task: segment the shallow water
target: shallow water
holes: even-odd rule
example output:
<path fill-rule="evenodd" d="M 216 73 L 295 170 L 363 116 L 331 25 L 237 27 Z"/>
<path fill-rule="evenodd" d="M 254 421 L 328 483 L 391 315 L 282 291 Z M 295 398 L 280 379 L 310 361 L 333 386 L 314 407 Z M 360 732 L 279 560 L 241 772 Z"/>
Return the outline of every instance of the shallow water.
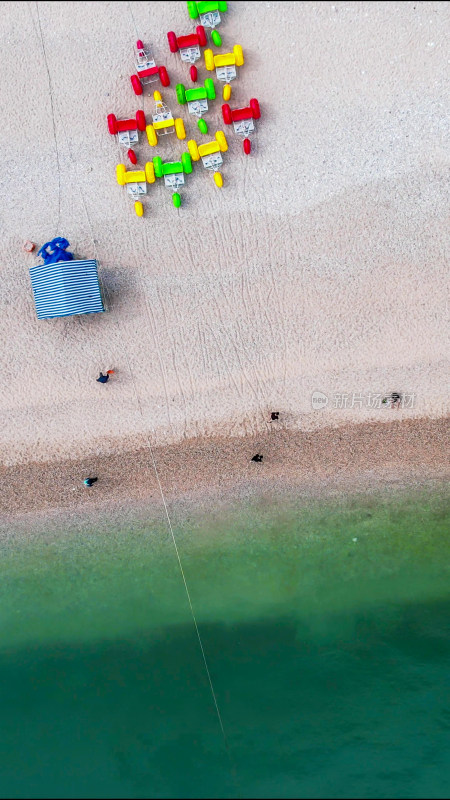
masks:
<path fill-rule="evenodd" d="M 177 520 L 174 529 L 224 729 L 223 737 L 172 541 L 164 525 L 138 523 L 104 530 L 101 526 L 47 534 L 34 544 L 7 545 L 2 548 L 0 602 L 0 697 L 2 720 L 0 740 L 0 795 L 11 797 L 364 797 L 447 797 L 449 792 L 450 743 L 449 672 L 449 569 L 448 504 L 442 493 L 423 492 L 414 496 L 365 497 L 310 504 L 257 502 L 234 510 L 227 518 Z"/>

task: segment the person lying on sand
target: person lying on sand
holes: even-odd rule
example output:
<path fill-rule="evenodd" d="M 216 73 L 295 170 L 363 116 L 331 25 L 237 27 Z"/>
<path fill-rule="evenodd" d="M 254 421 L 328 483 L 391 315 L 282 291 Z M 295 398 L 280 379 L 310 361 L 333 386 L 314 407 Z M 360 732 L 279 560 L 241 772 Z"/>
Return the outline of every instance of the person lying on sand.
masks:
<path fill-rule="evenodd" d="M 109 380 L 109 376 L 114 373 L 114 370 L 110 370 L 106 371 L 106 374 L 103 374 L 101 371 L 99 377 L 95 380 L 97 380 L 97 382 L 105 383 Z"/>
<path fill-rule="evenodd" d="M 85 479 L 83 481 L 86 486 L 90 487 L 99 479 L 96 477 L 89 477 Z"/>
<path fill-rule="evenodd" d="M 263 455 L 257 454 L 252 457 L 251 461 L 258 462 L 262 462 L 263 458 Z"/>

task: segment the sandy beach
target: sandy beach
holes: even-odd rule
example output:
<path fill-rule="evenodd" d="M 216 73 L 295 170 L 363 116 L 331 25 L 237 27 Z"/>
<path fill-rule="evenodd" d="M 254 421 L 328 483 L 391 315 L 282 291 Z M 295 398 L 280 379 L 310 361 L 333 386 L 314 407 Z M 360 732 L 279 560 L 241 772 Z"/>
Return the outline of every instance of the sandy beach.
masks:
<path fill-rule="evenodd" d="M 12 521 L 17 518 L 25 529 L 31 525 L 33 515 L 46 519 L 49 512 L 63 513 L 69 519 L 80 514 L 112 519 L 131 513 L 137 517 L 141 509 L 148 518 L 165 518 L 164 498 L 169 516 L 187 509 L 201 515 L 210 516 L 234 503 L 264 496 L 278 503 L 283 494 L 297 495 L 306 501 L 338 494 L 348 495 L 445 484 L 450 477 L 448 420 L 423 420 L 341 427 L 306 433 L 295 433 L 279 428 L 255 437 L 195 439 L 163 447 L 124 451 L 120 441 L 115 455 L 93 455 L 81 461 L 70 460 L 46 463 L 30 463 L 1 470 L 2 493 L 0 506 L 4 522 L 0 529 L 0 538 L 7 537 Z M 83 486 L 80 476 L 99 475 L 99 481 L 90 490 Z M 262 463 L 251 462 L 251 456 L 257 452 L 264 454 Z"/>
<path fill-rule="evenodd" d="M 223 50 L 242 43 L 246 61 L 233 85 L 232 102 L 240 106 L 257 96 L 262 111 L 250 158 L 243 154 L 241 141 L 230 130 L 221 191 L 199 164 L 187 178 L 181 210 L 172 208 L 169 191 L 160 183 L 150 186 L 143 220 L 134 215 L 132 203 L 114 178 L 120 153 L 106 126 L 106 115 L 131 116 L 141 104 L 150 116 L 153 100 L 134 97 L 130 84 L 136 35 L 152 45 L 157 61 L 166 65 L 172 81 L 163 98 L 178 115 L 174 85 L 188 80 L 187 68 L 167 47 L 166 31 L 189 32 L 190 22 L 183 2 L 23 3 L 1 3 L 0 40 L 3 54 L 0 82 L 2 177 L 0 264 L 1 340 L 0 422 L 1 504 L 4 515 L 94 503 L 141 499 L 158 490 L 147 447 L 153 446 L 161 483 L 169 498 L 238 486 L 309 485 L 365 475 L 365 480 L 441 477 L 449 473 L 444 451 L 448 443 L 448 180 L 449 108 L 448 49 L 450 9 L 448 2 L 415 3 L 231 3 L 222 24 Z M 28 270 L 38 259 L 21 248 L 27 238 L 41 245 L 56 235 L 66 236 L 76 256 L 97 259 L 107 314 L 37 321 Z M 177 158 L 185 145 L 170 137 L 156 149 L 164 159 Z M 81 480 L 92 469 L 99 475 L 96 500 L 85 492 Z M 397 390 L 406 401 L 398 411 L 380 405 L 381 398 Z M 222 128 L 219 94 L 208 117 L 211 132 Z M 100 368 L 114 367 L 115 376 L 105 387 L 94 381 Z M 155 155 L 143 139 L 137 150 L 141 162 Z M 183 109 L 188 138 L 202 138 Z M 326 407 L 313 408 L 313 392 L 327 396 Z M 262 466 L 248 462 L 259 449 L 265 456 Z M 269 424 L 272 410 L 280 411 L 280 423 Z M 200 81 L 208 75 L 200 61 Z"/>

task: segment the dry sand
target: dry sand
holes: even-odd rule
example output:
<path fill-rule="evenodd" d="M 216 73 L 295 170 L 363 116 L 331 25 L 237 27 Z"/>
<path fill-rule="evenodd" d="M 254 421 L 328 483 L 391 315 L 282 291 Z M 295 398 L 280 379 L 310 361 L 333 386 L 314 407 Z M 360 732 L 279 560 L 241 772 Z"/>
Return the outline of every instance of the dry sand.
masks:
<path fill-rule="evenodd" d="M 322 464 L 342 425 L 356 441 L 367 429 L 380 431 L 384 456 L 395 441 L 395 470 L 412 466 L 405 453 L 416 444 L 421 447 L 424 418 L 436 421 L 438 431 L 423 470 L 443 465 L 443 419 L 448 413 L 449 96 L 450 3 L 352 2 L 319 3 L 231 2 L 220 29 L 225 51 L 240 42 L 246 61 L 234 83 L 231 104 L 243 105 L 256 95 L 262 110 L 251 157 L 243 156 L 241 141 L 231 131 L 223 168 L 225 186 L 219 191 L 199 163 L 187 179 L 180 211 L 172 208 L 169 190 L 159 182 L 149 188 L 144 219 L 135 217 L 131 201 L 114 180 L 119 151 L 105 124 L 108 113 L 129 117 L 140 105 L 129 84 L 136 33 L 152 45 L 157 62 L 166 64 L 173 83 L 162 95 L 177 114 L 174 83 L 187 80 L 187 67 L 167 49 L 166 30 L 182 34 L 192 30 L 184 2 L 133 2 L 99 2 L 0 3 L 1 204 L 0 209 L 0 321 L 2 346 L 0 392 L 0 461 L 4 466 L 3 509 L 41 507 L 56 502 L 50 480 L 70 458 L 73 468 L 62 490 L 64 500 L 75 482 L 74 498 L 86 503 L 79 487 L 79 471 L 90 465 L 116 476 L 106 490 L 133 494 L 134 478 L 119 485 L 120 465 L 147 479 L 139 452 L 150 440 L 158 455 L 162 481 L 170 493 L 172 471 L 193 440 L 203 455 L 219 440 L 245 460 L 241 473 L 233 460 L 232 474 L 251 481 L 247 457 L 255 442 L 274 438 L 267 421 L 271 410 L 279 410 L 282 423 L 277 478 L 292 476 L 294 468 L 280 458 L 290 441 L 308 444 L 308 460 L 298 464 L 298 476 L 307 481 L 310 459 Z M 38 259 L 21 251 L 26 238 L 42 244 L 56 235 L 67 236 L 76 255 L 97 258 L 108 307 L 106 314 L 37 321 L 28 270 Z M 368 405 L 370 397 L 395 390 L 413 396 L 412 407 L 395 411 Z M 171 136 L 155 149 L 164 159 L 177 158 L 185 146 Z M 195 472 L 179 472 L 178 489 L 193 488 L 202 472 L 199 460 Z M 222 127 L 219 96 L 207 118 L 212 132 Z M 99 368 L 116 367 L 115 379 L 103 386 L 94 381 Z M 311 408 L 313 390 L 325 392 L 329 403 L 322 411 Z M 405 423 L 394 440 L 385 437 L 394 415 Z M 375 439 L 358 468 L 370 473 L 372 455 L 378 448 Z M 143 138 L 137 152 L 141 163 L 155 154 Z M 202 138 L 184 110 L 188 138 Z M 338 408 L 337 393 L 349 395 L 348 408 Z M 422 468 L 418 454 L 412 471 L 420 478 Z M 146 97 L 143 107 L 149 115 L 154 104 Z M 30 484 L 43 490 L 28 497 Z"/>

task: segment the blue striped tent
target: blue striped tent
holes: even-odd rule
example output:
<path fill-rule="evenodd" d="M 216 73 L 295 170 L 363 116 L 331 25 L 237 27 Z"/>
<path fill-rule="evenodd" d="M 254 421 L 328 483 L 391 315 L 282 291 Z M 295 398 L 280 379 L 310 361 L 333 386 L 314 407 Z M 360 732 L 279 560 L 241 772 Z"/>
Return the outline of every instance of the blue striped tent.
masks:
<path fill-rule="evenodd" d="M 100 312 L 104 310 L 98 279 L 97 264 L 96 260 L 72 260 L 55 263 L 38 265 L 30 268 L 31 281 L 38 319 L 42 319 L 81 314 Z"/>

